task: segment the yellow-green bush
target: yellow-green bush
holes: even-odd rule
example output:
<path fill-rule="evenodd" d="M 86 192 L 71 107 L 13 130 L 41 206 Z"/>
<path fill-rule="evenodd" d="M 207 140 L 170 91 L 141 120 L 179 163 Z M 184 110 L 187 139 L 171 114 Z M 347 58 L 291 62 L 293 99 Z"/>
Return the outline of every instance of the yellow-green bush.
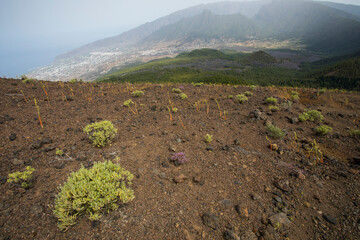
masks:
<path fill-rule="evenodd" d="M 266 128 L 269 135 L 270 136 L 275 139 L 280 139 L 284 137 L 285 135 L 285 134 L 280 128 L 275 126 L 276 125 L 271 124 L 269 125 L 267 125 Z"/>
<path fill-rule="evenodd" d="M 8 176 L 7 182 L 12 183 L 10 182 L 14 182 L 16 183 L 21 182 L 21 187 L 25 188 L 29 188 L 31 186 L 32 174 L 35 170 L 35 169 L 27 165 L 26 170 L 27 171 L 10 173 Z"/>
<path fill-rule="evenodd" d="M 321 121 L 325 118 L 324 117 L 319 111 L 315 110 L 305 110 L 303 113 L 298 116 L 298 119 L 302 122 L 308 121 L 315 122 L 313 121 L 323 122 Z"/>
<path fill-rule="evenodd" d="M 321 135 L 326 135 L 327 133 L 332 131 L 332 128 L 326 125 L 322 125 L 320 126 L 315 128 L 315 130 L 316 134 Z"/>
<path fill-rule="evenodd" d="M 104 212 L 117 209 L 119 206 L 119 202 L 124 203 L 128 203 L 134 199 L 134 191 L 127 187 L 132 184 L 131 183 L 133 176 L 129 171 L 124 170 L 121 166 L 110 161 L 94 163 L 93 167 L 89 169 L 84 168 L 83 166 L 76 172 L 71 173 L 64 185 L 60 187 L 60 191 L 55 200 L 55 208 L 53 211 L 59 221 L 58 226 L 63 231 L 67 230 L 70 226 L 75 224 L 76 218 L 78 215 L 88 214 L 90 220 L 96 220 L 100 218 Z"/>
<path fill-rule="evenodd" d="M 179 96 L 182 100 L 184 100 L 188 98 L 188 96 L 184 93 L 180 93 Z"/>
<path fill-rule="evenodd" d="M 110 144 L 115 137 L 117 130 L 110 121 L 104 120 L 106 121 L 103 121 L 87 125 L 84 129 L 84 132 L 88 134 L 89 138 L 89 139 L 93 141 L 94 146 L 100 147 L 104 147 L 106 144 Z"/>
<path fill-rule="evenodd" d="M 175 88 L 174 89 L 173 87 L 172 92 L 177 93 L 181 93 L 182 92 L 181 89 Z"/>
<path fill-rule="evenodd" d="M 132 92 L 132 95 L 135 97 L 139 97 L 145 94 L 144 93 L 143 91 L 136 90 Z"/>
<path fill-rule="evenodd" d="M 277 105 L 278 101 L 276 98 L 272 97 L 267 97 L 265 101 L 266 104 Z"/>
<path fill-rule="evenodd" d="M 241 94 L 235 96 L 235 101 L 241 103 L 241 104 L 245 102 L 246 101 L 248 101 L 248 99 L 245 95 Z"/>

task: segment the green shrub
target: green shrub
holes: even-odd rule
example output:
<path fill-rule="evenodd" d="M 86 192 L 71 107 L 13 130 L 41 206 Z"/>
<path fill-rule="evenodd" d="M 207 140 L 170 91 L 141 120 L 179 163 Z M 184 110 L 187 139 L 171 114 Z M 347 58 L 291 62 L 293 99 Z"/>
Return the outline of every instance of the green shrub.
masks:
<path fill-rule="evenodd" d="M 322 125 L 320 126 L 315 128 L 315 130 L 316 134 L 321 135 L 326 135 L 327 133 L 332 131 L 332 128 L 326 125 Z"/>
<path fill-rule="evenodd" d="M 280 139 L 284 137 L 285 135 L 285 133 L 279 128 L 272 124 L 270 124 L 266 126 L 267 131 L 269 135 L 270 136 L 275 139 Z"/>
<path fill-rule="evenodd" d="M 243 94 L 246 96 L 252 96 L 254 94 L 249 91 L 247 91 Z"/>
<path fill-rule="evenodd" d="M 193 81 L 192 85 L 195 86 L 200 86 L 204 84 L 205 83 L 200 82 L 198 83 L 194 83 Z"/>
<path fill-rule="evenodd" d="M 205 140 L 207 143 L 211 143 L 212 141 L 212 135 L 208 134 L 206 134 L 205 139 Z"/>
<path fill-rule="evenodd" d="M 93 141 L 94 146 L 100 147 L 104 147 L 106 144 L 110 144 L 114 138 L 116 133 L 117 133 L 117 130 L 110 121 L 104 120 L 106 121 L 103 121 L 87 125 L 84 129 L 84 132 L 88 134 L 89 138 L 89 139 Z"/>
<path fill-rule="evenodd" d="M 228 99 L 233 99 L 233 95 L 228 95 Z"/>
<path fill-rule="evenodd" d="M 282 103 L 282 109 L 286 110 L 290 110 L 292 106 L 292 102 L 288 100 L 286 100 L 286 101 Z"/>
<path fill-rule="evenodd" d="M 116 210 L 119 206 L 118 202 L 127 203 L 134 199 L 134 191 L 127 187 L 132 184 L 131 183 L 133 176 L 129 171 L 124 170 L 121 166 L 110 161 L 105 161 L 103 162 L 95 162 L 92 168 L 87 169 L 83 166 L 76 172 L 72 172 L 63 186 L 60 187 L 60 191 L 55 200 L 55 207 L 53 212 L 59 221 L 58 226 L 62 231 L 66 231 L 70 226 L 75 224 L 76 218 L 78 215 L 89 214 L 89 220 L 96 220 L 100 218 L 102 214 L 111 210 Z"/>
<path fill-rule="evenodd" d="M 65 155 L 64 154 L 64 152 L 58 148 L 56 148 L 56 155 L 61 156 Z"/>
<path fill-rule="evenodd" d="M 253 92 L 256 88 L 256 86 L 255 85 L 251 85 L 250 87 Z"/>
<path fill-rule="evenodd" d="M 131 99 L 127 99 L 129 100 L 124 101 L 123 105 L 127 107 L 131 106 L 130 105 L 130 104 L 134 104 L 134 103 Z"/>
<path fill-rule="evenodd" d="M 182 92 L 181 89 L 175 88 L 174 89 L 173 87 L 172 92 L 177 93 L 181 93 Z"/>
<path fill-rule="evenodd" d="M 307 121 L 311 121 L 313 122 L 315 121 L 322 122 L 322 121 L 324 118 L 320 111 L 314 110 L 305 110 L 303 113 L 298 116 L 299 121 L 303 122 Z"/>
<path fill-rule="evenodd" d="M 269 108 L 270 111 L 275 112 L 279 110 L 279 107 L 278 107 L 274 105 L 270 105 Z"/>
<path fill-rule="evenodd" d="M 27 78 L 22 81 L 22 82 L 26 84 L 31 83 L 35 82 L 34 81 L 34 79 L 29 79 Z"/>
<path fill-rule="evenodd" d="M 27 165 L 26 170 L 27 171 L 10 173 L 8 176 L 7 182 L 12 183 L 10 182 L 14 182 L 16 183 L 21 182 L 21 187 L 25 188 L 29 188 L 31 186 L 32 174 L 35 170 L 35 169 Z"/>
<path fill-rule="evenodd" d="M 277 105 L 278 101 L 276 98 L 272 97 L 267 97 L 265 101 L 266 104 Z"/>
<path fill-rule="evenodd" d="M 73 84 L 73 83 L 77 83 L 79 81 L 76 79 L 71 79 L 69 82 Z"/>
<path fill-rule="evenodd" d="M 299 94 L 299 93 L 295 91 L 291 91 L 291 94 L 290 94 L 293 101 L 298 101 L 300 99 Z"/>
<path fill-rule="evenodd" d="M 245 95 L 241 94 L 235 96 L 235 101 L 241 103 L 241 104 L 245 102 L 246 101 L 248 101 L 248 99 Z"/>
<path fill-rule="evenodd" d="M 188 98 L 188 96 L 184 93 L 180 93 L 179 96 L 182 100 L 184 100 Z"/>
<path fill-rule="evenodd" d="M 132 92 L 132 95 L 135 97 L 139 97 L 144 95 L 144 92 L 142 91 L 136 90 Z"/>
<path fill-rule="evenodd" d="M 173 113 L 177 113 L 178 112 L 178 108 L 174 108 L 176 107 L 172 108 L 172 111 Z"/>
<path fill-rule="evenodd" d="M 360 129 L 355 129 L 350 131 L 350 135 L 353 137 L 359 137 L 360 135 Z"/>

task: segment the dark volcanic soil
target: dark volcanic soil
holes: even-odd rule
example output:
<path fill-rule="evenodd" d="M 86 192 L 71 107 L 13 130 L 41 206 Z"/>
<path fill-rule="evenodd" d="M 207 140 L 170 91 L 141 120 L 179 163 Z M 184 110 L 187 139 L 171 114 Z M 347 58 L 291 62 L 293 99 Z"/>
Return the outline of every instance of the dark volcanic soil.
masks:
<path fill-rule="evenodd" d="M 279 88 L 257 88 L 247 103 L 241 104 L 228 100 L 228 96 L 250 91 L 249 87 L 220 86 L 164 85 L 141 84 L 143 85 L 37 82 L 25 84 L 18 80 L 0 79 L 0 191 L 0 239 L 240 239 L 336 239 L 360 239 L 360 139 L 349 135 L 350 129 L 359 129 L 360 97 L 358 93 L 327 92 L 318 94 L 315 90 L 297 90 L 300 94 L 300 102 L 292 104 L 291 109 L 271 113 L 263 99 L 271 96 L 278 97 L 280 107 L 293 89 Z M 52 212 L 58 187 L 65 182 L 70 172 L 78 170 L 82 164 L 88 168 L 96 161 L 107 159 L 113 160 L 120 156 L 119 164 L 135 175 L 132 187 L 135 193 L 135 199 L 117 210 L 104 215 L 99 221 L 92 222 L 85 216 L 78 217 L 77 224 L 64 233 L 58 230 L 57 221 Z M 104 148 L 94 148 L 82 130 L 90 122 L 110 119 L 119 131 L 112 145 Z M 322 122 L 334 128 L 331 133 L 323 137 L 315 135 L 313 128 L 320 124 L 311 122 L 297 123 L 294 119 L 306 108 L 320 110 L 326 119 Z M 27 190 L 6 182 L 8 174 L 17 171 L 22 171 L 29 165 L 36 168 L 34 186 Z M 281 140 L 270 140 L 279 147 L 278 151 L 270 150 L 265 124 L 268 120 L 286 131 L 287 135 Z M 307 154 L 315 138 L 324 156 L 322 163 Z M 175 166 L 169 159 L 176 152 L 185 152 L 190 161 L 180 166 Z M 181 100 L 177 94 L 172 92 L 172 87 L 181 87 L 189 99 Z M 40 126 L 33 98 L 37 99 L 44 128 Z M 132 108 L 136 114 L 122 104 L 128 98 L 137 103 Z M 169 99 L 178 112 L 172 114 L 172 122 L 168 113 Z M 135 90 L 144 90 L 145 96 L 134 98 L 130 93 Z M 211 144 L 204 141 L 206 134 L 214 135 Z M 66 154 L 60 157 L 55 154 L 55 148 L 62 149 Z M 187 178 L 177 183 L 173 180 L 182 174 Z M 299 139 L 298 144 L 293 140 L 295 131 Z M 203 102 L 197 108 L 194 103 L 199 100 Z M 221 118 L 215 98 L 221 109 Z M 45 86 L 47 97 L 41 84 Z"/>

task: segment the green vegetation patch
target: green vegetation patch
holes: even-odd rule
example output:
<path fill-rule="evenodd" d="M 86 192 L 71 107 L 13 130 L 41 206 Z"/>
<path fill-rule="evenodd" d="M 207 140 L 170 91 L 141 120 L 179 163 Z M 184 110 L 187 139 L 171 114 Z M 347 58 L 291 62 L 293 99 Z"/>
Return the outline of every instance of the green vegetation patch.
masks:
<path fill-rule="evenodd" d="M 285 136 L 285 132 L 283 131 L 278 127 L 272 124 L 270 124 L 266 126 L 267 131 L 270 137 L 274 138 L 275 139 L 280 139 L 284 137 Z"/>
<path fill-rule="evenodd" d="M 235 101 L 241 103 L 241 104 L 245 102 L 246 101 L 248 101 L 248 99 L 244 94 L 240 94 L 235 96 Z"/>
<path fill-rule="evenodd" d="M 129 171 L 124 170 L 121 166 L 110 161 L 106 161 L 102 162 L 95 162 L 92 168 L 87 169 L 83 166 L 76 172 L 71 173 L 64 185 L 60 187 L 60 191 L 55 200 L 55 208 L 53 211 L 59 221 L 58 226 L 62 231 L 66 231 L 70 226 L 75 224 L 77 216 L 85 214 L 89 215 L 89 220 L 96 220 L 100 218 L 104 212 L 117 209 L 119 206 L 118 202 L 127 203 L 134 199 L 134 191 L 127 187 L 132 184 L 131 183 L 133 176 Z"/>
<path fill-rule="evenodd" d="M 320 126 L 315 128 L 315 130 L 316 134 L 321 135 L 325 135 L 333 130 L 332 129 L 332 128 L 326 125 L 322 125 Z"/>
<path fill-rule="evenodd" d="M 277 105 L 278 101 L 276 98 L 272 97 L 267 97 L 265 101 L 266 105 L 267 104 Z"/>
<path fill-rule="evenodd" d="M 144 95 L 144 92 L 142 91 L 136 90 L 132 92 L 132 95 L 135 97 L 139 97 Z"/>
<path fill-rule="evenodd" d="M 307 121 L 316 122 L 314 121 L 322 122 L 324 118 L 324 117 L 321 112 L 320 112 L 316 110 L 305 110 L 303 113 L 298 116 L 299 121 L 303 122 Z"/>
<path fill-rule="evenodd" d="M 184 100 L 188 98 L 188 96 L 184 93 L 180 93 L 179 96 L 182 100 Z"/>
<path fill-rule="evenodd" d="M 94 146 L 100 147 L 104 147 L 105 145 L 110 144 L 115 137 L 117 130 L 110 121 L 104 120 L 106 121 L 103 121 L 87 125 L 83 130 L 84 130 L 84 132 L 88 134 L 90 140 L 93 141 Z"/>
<path fill-rule="evenodd" d="M 31 186 L 31 182 L 33 177 L 32 173 L 36 170 L 28 165 L 26 168 L 26 171 L 20 172 L 20 171 L 12 173 L 11 172 L 8 176 L 7 182 L 12 183 L 10 182 L 21 183 L 21 187 L 26 188 L 32 187 Z"/>

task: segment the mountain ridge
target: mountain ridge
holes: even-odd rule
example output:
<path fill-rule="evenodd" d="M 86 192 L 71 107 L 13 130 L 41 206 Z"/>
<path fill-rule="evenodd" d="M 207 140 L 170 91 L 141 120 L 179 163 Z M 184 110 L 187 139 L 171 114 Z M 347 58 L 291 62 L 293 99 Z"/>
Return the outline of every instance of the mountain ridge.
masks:
<path fill-rule="evenodd" d="M 329 7 L 327 3 L 322 4 L 318 2 L 299 0 L 262 0 L 251 2 L 224 2 L 199 5 L 175 12 L 116 36 L 94 42 L 57 57 L 53 64 L 39 69 L 31 73 L 30 76 L 45 79 L 66 79 L 77 78 L 94 79 L 118 66 L 165 57 L 173 57 L 184 51 L 189 51 L 200 48 L 210 48 L 217 49 L 228 48 L 246 51 L 253 51 L 264 48 L 278 48 L 301 49 L 308 51 L 313 51 L 329 55 L 343 54 L 355 50 L 360 50 L 360 23 L 355 15 L 349 13 L 349 7 L 340 5 Z M 246 16 L 242 13 L 246 11 Z"/>

